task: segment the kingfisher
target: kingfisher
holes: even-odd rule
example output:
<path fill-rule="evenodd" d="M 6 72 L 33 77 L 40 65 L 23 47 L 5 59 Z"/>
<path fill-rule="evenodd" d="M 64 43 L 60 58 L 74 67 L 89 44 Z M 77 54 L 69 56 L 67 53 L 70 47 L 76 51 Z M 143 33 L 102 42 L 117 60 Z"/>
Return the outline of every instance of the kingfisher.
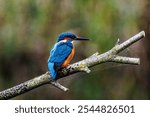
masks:
<path fill-rule="evenodd" d="M 64 32 L 60 34 L 59 35 L 57 39 L 56 43 L 52 48 L 50 52 L 50 55 L 48 59 L 48 69 L 51 75 L 51 80 L 56 80 L 57 78 L 58 71 L 63 68 L 67 67 L 73 58 L 74 57 L 75 49 L 73 43 L 76 40 L 80 40 L 78 41 L 85 40 L 91 40 L 88 38 L 78 37 L 74 34 L 70 32 Z"/>

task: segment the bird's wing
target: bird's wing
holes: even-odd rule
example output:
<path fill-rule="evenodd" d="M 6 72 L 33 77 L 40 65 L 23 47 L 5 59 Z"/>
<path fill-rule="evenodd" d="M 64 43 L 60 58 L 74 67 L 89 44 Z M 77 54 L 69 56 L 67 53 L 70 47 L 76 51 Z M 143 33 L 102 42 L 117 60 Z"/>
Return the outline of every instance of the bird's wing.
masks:
<path fill-rule="evenodd" d="M 60 42 L 56 44 L 55 44 L 50 53 L 50 56 L 48 62 L 56 63 L 60 65 L 63 64 L 63 63 L 70 54 L 72 50 L 72 45 L 70 45 L 64 42 Z"/>

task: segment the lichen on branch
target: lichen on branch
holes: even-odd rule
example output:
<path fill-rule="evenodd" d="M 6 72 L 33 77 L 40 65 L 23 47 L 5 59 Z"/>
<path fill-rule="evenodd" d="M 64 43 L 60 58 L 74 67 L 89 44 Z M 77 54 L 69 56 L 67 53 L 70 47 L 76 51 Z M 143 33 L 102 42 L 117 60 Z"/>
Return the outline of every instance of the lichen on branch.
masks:
<path fill-rule="evenodd" d="M 90 71 L 90 69 L 89 68 L 102 63 L 109 62 L 113 62 L 123 64 L 137 65 L 140 64 L 140 60 L 139 58 L 135 58 L 119 56 L 117 54 L 126 49 L 131 45 L 136 42 L 145 37 L 145 33 L 146 32 L 142 31 L 141 32 L 130 38 L 124 42 L 120 44 L 119 38 L 116 44 L 113 48 L 102 54 L 99 54 L 98 52 L 87 58 L 83 60 L 70 65 L 68 67 L 64 68 L 58 72 L 58 77 L 57 79 L 63 78 L 66 76 L 79 72 L 84 72 L 89 73 Z M 40 76 L 34 78 L 30 80 L 20 84 L 13 87 L 0 92 L 0 99 L 9 99 L 27 92 L 33 89 L 46 84 L 50 84 L 64 91 L 68 91 L 68 88 L 65 87 L 60 84 L 56 81 L 52 81 L 51 78 L 51 76 L 49 72 L 46 72 L 46 73 Z"/>

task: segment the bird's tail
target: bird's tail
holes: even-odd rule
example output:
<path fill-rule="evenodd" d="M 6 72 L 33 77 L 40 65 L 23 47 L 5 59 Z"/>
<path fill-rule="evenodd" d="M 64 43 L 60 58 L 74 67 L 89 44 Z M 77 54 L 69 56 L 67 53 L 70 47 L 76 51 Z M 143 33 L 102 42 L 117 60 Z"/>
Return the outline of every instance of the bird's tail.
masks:
<path fill-rule="evenodd" d="M 57 73 L 54 67 L 54 63 L 52 63 L 48 62 L 48 69 L 50 73 L 52 78 L 50 79 L 55 80 L 56 78 Z"/>

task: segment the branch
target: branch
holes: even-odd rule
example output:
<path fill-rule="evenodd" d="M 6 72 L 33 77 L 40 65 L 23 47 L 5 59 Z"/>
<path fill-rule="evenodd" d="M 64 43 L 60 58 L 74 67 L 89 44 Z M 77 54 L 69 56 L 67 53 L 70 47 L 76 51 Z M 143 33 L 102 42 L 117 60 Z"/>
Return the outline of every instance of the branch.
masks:
<path fill-rule="evenodd" d="M 108 61 L 113 62 L 125 64 L 129 64 L 138 65 L 140 64 L 140 59 L 138 58 L 125 57 L 113 55 L 111 59 Z"/>
<path fill-rule="evenodd" d="M 89 73 L 90 71 L 90 69 L 89 68 L 102 63 L 109 62 L 114 62 L 123 64 L 127 64 L 136 65 L 140 64 L 140 59 L 138 58 L 134 58 L 118 56 L 117 54 L 127 48 L 134 43 L 145 37 L 145 33 L 146 32 L 142 31 L 121 44 L 120 45 L 120 41 L 118 40 L 116 45 L 113 48 L 106 52 L 102 54 L 96 53 L 89 57 L 83 60 L 68 66 L 60 71 L 59 72 L 58 79 L 59 79 L 77 72 L 83 72 Z M 40 76 L 34 78 L 30 80 L 13 87 L 0 92 L 0 99 L 9 99 L 22 94 L 40 86 L 47 84 L 51 84 L 56 87 L 64 91 L 67 91 L 68 89 L 60 84 L 56 81 L 52 81 L 50 80 L 51 78 L 50 74 L 47 71 L 46 73 Z"/>
<path fill-rule="evenodd" d="M 52 81 L 49 83 L 63 91 L 68 91 L 69 89 L 63 86 L 57 82 L 56 81 Z"/>

